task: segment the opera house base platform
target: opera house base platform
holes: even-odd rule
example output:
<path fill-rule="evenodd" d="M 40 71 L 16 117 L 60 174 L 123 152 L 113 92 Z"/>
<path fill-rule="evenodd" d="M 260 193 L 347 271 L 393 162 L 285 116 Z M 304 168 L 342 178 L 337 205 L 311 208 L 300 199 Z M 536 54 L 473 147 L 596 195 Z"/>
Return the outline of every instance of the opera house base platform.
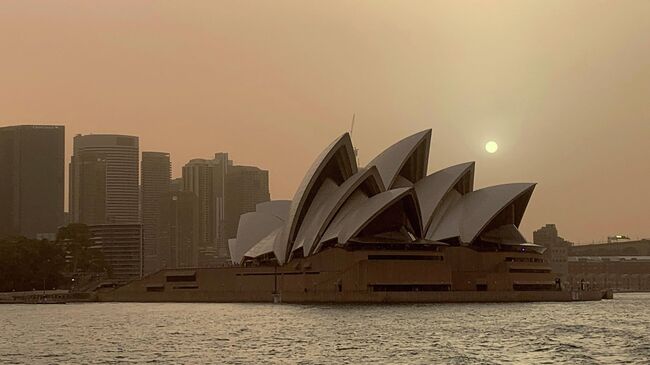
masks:
<path fill-rule="evenodd" d="M 417 303 L 494 302 L 569 301 L 601 300 L 603 296 L 600 291 L 559 291 L 550 270 L 537 253 L 519 252 L 482 252 L 464 247 L 445 247 L 431 250 L 370 250 L 364 249 L 352 251 L 340 248 L 327 249 L 306 258 L 297 258 L 282 266 L 230 267 L 207 269 L 164 270 L 111 291 L 98 293 L 98 301 L 135 302 L 248 302 L 319 303 Z"/>

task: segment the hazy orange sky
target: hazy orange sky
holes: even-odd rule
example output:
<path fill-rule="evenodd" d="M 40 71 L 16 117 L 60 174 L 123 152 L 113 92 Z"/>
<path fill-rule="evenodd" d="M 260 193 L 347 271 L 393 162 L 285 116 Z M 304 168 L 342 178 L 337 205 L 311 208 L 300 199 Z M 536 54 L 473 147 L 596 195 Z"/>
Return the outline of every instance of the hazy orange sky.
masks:
<path fill-rule="evenodd" d="M 526 235 L 545 223 L 556 223 L 564 238 L 587 243 L 617 233 L 650 238 L 650 1 L 478 1 L 474 2 L 392 1 L 49 1 L 3 0 L 0 4 L 0 125 L 47 123 L 66 125 L 68 157 L 75 133 L 115 133 L 140 135 L 141 149 L 171 152 L 175 177 L 187 160 L 225 150 L 236 163 L 257 165 L 270 171 L 272 198 L 290 198 L 312 160 L 332 139 L 349 129 L 352 113 L 358 116 L 353 137 L 363 165 L 389 144 L 418 130 L 433 128 L 429 171 L 469 160 L 477 161 L 476 187 L 519 181 L 539 182 L 521 228 Z M 495 155 L 487 155 L 482 146 L 493 138 L 501 147 Z"/>

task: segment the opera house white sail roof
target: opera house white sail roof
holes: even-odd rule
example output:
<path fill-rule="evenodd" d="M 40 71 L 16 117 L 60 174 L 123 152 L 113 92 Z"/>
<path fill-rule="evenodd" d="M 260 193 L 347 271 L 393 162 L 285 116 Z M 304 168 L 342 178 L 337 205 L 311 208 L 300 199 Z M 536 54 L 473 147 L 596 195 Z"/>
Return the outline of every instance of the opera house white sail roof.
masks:
<path fill-rule="evenodd" d="M 434 243 L 478 247 L 487 245 L 502 246 L 519 246 L 523 250 L 541 250 L 540 246 L 528 243 L 518 229 L 535 184 L 531 183 L 506 184 L 474 190 L 474 161 L 457 165 L 427 175 L 431 130 L 425 130 L 404 139 L 387 148 L 364 167 L 358 167 L 349 133 L 344 134 L 331 143 L 316 159 L 307 172 L 291 201 L 273 201 L 257 205 L 256 211 L 241 216 L 236 238 L 229 240 L 232 261 L 238 264 L 251 259 L 276 260 L 281 265 L 298 256 L 310 256 L 330 246 L 344 247 L 351 243 L 395 244 Z"/>

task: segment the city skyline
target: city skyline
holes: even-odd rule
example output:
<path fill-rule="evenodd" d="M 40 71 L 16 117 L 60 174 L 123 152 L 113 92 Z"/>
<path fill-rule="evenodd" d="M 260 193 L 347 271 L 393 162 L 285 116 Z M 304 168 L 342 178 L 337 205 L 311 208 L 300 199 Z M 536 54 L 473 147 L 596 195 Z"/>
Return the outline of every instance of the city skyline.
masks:
<path fill-rule="evenodd" d="M 422 3 L 418 6 L 375 5 L 365 2 L 331 5 L 292 2 L 249 4 L 194 2 L 184 6 L 113 3 L 95 7 L 76 0 L 63 4 L 18 2 L 0 15 L 0 41 L 14 51 L 0 59 L 0 118 L 3 124 L 65 123 L 67 141 L 79 133 L 120 133 L 140 136 L 143 150 L 165 150 L 173 155 L 173 176 L 180 176 L 180 166 L 194 157 L 208 158 L 218 151 L 228 151 L 244 164 L 254 164 L 269 170 L 273 199 L 291 199 L 303 172 L 324 144 L 349 130 L 352 114 L 357 113 L 353 139 L 363 166 L 397 137 L 432 127 L 435 141 L 428 171 L 459 163 L 476 160 L 477 188 L 507 181 L 534 181 L 539 183 L 522 230 L 530 240 L 534 228 L 553 221 L 572 242 L 591 242 L 618 233 L 639 237 L 649 237 L 650 195 L 641 193 L 650 174 L 648 137 L 650 133 L 648 96 L 650 51 L 647 45 L 649 3 L 633 0 L 612 8 L 578 0 L 564 6 L 508 1 L 497 7 L 474 3 Z M 482 149 L 489 139 L 498 142 L 499 151 L 489 155 Z M 67 161 L 72 148 L 67 142 Z"/>
<path fill-rule="evenodd" d="M 502 364 L 649 363 L 650 307 L 650 0 L 601 1 L 478 0 L 319 0 L 63 1 L 0 0 L 0 178 L 0 323 L 0 363 L 41 363 L 396 364 Z"/>
<path fill-rule="evenodd" d="M 257 205 L 270 200 L 268 171 L 255 166 L 235 165 L 226 152 L 215 153 L 213 160 L 197 158 L 190 160 L 183 168 L 183 177 L 172 180 L 170 154 L 166 152 L 140 151 L 139 137 L 125 134 L 78 134 L 73 139 L 73 153 L 68 162 L 68 186 L 69 210 L 64 220 L 64 165 L 65 127 L 61 125 L 17 125 L 0 128 L 0 166 L 7 178 L 0 181 L 0 200 L 3 204 L 0 216 L 0 239 L 46 239 L 54 243 L 73 232 L 82 236 L 85 228 L 101 248 L 109 265 L 125 272 L 113 274 L 119 279 L 155 272 L 162 268 L 187 266 L 214 267 L 229 259 L 228 240 L 235 237 L 240 215 L 254 211 Z"/>
<path fill-rule="evenodd" d="M 613 235 L 620 234 L 628 235 L 633 239 L 642 239 L 650 237 L 650 233 L 638 233 L 634 234 L 619 229 L 611 232 L 607 232 L 602 236 L 591 236 L 591 239 L 577 239 L 569 234 L 564 233 L 570 240 L 579 244 L 587 244 L 597 242 L 607 242 L 607 238 Z M 87 134 L 77 134 L 69 139 L 67 135 L 72 132 L 68 132 L 68 127 L 63 123 L 59 123 L 63 128 L 65 135 L 65 141 L 70 140 L 70 143 L 65 143 L 65 150 L 74 149 L 74 138 L 81 136 L 115 136 L 134 137 L 138 139 L 138 143 L 142 143 L 139 135 L 129 135 L 122 133 L 109 134 L 96 132 L 92 132 Z M 192 162 L 192 160 L 209 160 L 202 157 L 193 157 L 184 162 L 176 160 L 172 152 L 164 152 L 170 156 L 171 172 L 171 180 L 178 179 L 182 179 L 182 170 L 183 166 Z M 532 243 L 533 231 L 546 224 L 552 223 L 560 226 L 563 232 L 572 232 L 571 226 L 565 226 L 552 218 L 543 221 L 537 225 L 522 223 L 522 232 Z M 70 195 L 69 166 L 66 165 L 72 161 L 73 154 L 68 155 L 67 152 L 65 158 L 66 163 L 65 174 L 65 213 L 71 213 L 69 205 Z M 7 127 L 12 128 L 24 126 L 51 126 L 55 124 L 40 124 L 37 123 L 0 125 L 0 129 Z M 143 153 L 148 153 L 154 150 L 141 147 L 139 149 L 139 163 L 141 163 Z M 275 197 L 271 190 L 271 197 L 275 200 L 291 199 L 292 193 L 285 197 Z M 272 190 L 273 180 L 269 178 L 269 186 Z M 161 150 L 171 151 L 173 148 L 161 148 Z M 223 152 L 214 152 L 215 157 Z M 274 173 L 269 169 L 269 177 Z M 373 157 L 372 155 L 366 163 L 369 163 Z M 431 172 L 431 162 L 429 165 L 429 172 Z M 531 201 L 531 205 L 534 204 L 534 197 Z M 222 150 L 218 148 L 214 149 L 218 151 Z M 361 165 L 364 165 L 364 161 L 361 161 Z M 139 170 L 140 179 L 142 174 Z M 435 130 L 433 134 L 435 137 Z M 477 185 L 478 188 L 482 187 Z"/>

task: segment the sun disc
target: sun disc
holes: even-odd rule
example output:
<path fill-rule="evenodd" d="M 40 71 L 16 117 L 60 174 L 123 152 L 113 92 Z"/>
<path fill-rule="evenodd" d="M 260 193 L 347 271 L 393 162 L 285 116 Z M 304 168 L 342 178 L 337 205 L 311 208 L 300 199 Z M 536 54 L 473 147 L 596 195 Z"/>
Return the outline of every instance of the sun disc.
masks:
<path fill-rule="evenodd" d="M 491 154 L 496 153 L 498 149 L 498 144 L 494 141 L 490 141 L 486 143 L 485 148 L 486 151 Z"/>

